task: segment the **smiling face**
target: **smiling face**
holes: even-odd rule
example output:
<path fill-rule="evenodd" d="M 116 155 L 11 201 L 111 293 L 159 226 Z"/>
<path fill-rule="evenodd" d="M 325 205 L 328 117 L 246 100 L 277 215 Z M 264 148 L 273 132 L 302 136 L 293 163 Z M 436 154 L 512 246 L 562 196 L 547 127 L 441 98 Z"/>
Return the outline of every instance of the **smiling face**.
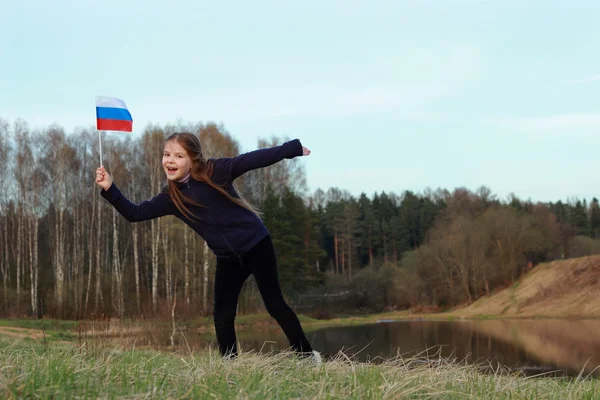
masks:
<path fill-rule="evenodd" d="M 192 163 L 190 158 L 184 148 L 175 140 L 170 140 L 165 143 L 162 161 L 162 165 L 168 180 L 175 181 L 183 179 L 190 171 Z"/>

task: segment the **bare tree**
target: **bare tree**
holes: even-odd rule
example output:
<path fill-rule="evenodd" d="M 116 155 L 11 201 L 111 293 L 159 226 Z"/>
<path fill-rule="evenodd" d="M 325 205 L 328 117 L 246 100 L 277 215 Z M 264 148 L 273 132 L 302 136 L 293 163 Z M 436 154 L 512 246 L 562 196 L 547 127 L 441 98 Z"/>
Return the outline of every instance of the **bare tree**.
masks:
<path fill-rule="evenodd" d="M 530 215 L 520 214 L 516 210 L 509 208 L 501 208 L 495 207 L 489 209 L 484 215 L 484 217 L 492 227 L 493 243 L 493 254 L 496 259 L 496 263 L 502 266 L 505 278 L 512 283 L 522 275 L 528 262 L 525 258 L 526 254 L 536 251 L 542 248 L 544 243 L 544 238 L 538 227 L 536 227 L 534 218 Z"/>
<path fill-rule="evenodd" d="M 132 237 L 133 253 L 134 273 L 136 292 L 136 300 L 137 312 L 141 313 L 140 283 L 140 258 L 139 253 L 138 224 L 133 224 L 132 229 Z"/>
<path fill-rule="evenodd" d="M 25 271 L 25 264 L 29 264 L 30 276 L 33 272 L 31 261 L 25 258 L 31 258 L 33 251 L 30 252 L 26 250 L 29 246 L 26 240 L 31 238 L 28 228 L 30 226 L 29 221 L 32 217 L 30 200 L 32 189 L 31 184 L 35 168 L 35 163 L 32 149 L 32 145 L 28 127 L 24 121 L 19 120 L 14 123 L 14 134 L 15 142 L 19 144 L 16 148 L 16 162 L 19 167 L 14 169 L 14 176 L 18 192 L 16 223 L 17 227 L 16 243 L 12 250 L 15 252 L 16 266 L 16 290 L 17 310 L 21 299 L 21 287 Z"/>
<path fill-rule="evenodd" d="M 167 304 L 172 304 L 173 296 L 173 267 L 172 256 L 168 253 L 171 245 L 172 231 L 172 223 L 168 223 L 172 221 L 163 220 L 163 231 L 162 240 L 164 256 L 165 284 L 165 292 L 166 296 Z"/>
<path fill-rule="evenodd" d="M 70 173 L 79 169 L 78 160 L 73 148 L 67 144 L 64 131 L 59 126 L 52 126 L 43 134 L 44 144 L 43 168 L 48 174 L 48 179 L 52 178 L 53 184 L 48 187 L 52 195 L 54 230 L 51 236 L 52 250 L 52 260 L 55 282 L 55 303 L 57 315 L 62 317 L 65 312 L 65 286 L 67 275 L 67 225 L 66 214 L 69 206 L 70 196 L 74 190 L 67 184 Z"/>
<path fill-rule="evenodd" d="M 3 251 L 0 251 L 0 273 L 2 278 L 4 307 L 6 314 L 8 311 L 8 288 L 9 272 L 8 219 L 7 206 L 9 198 L 8 191 L 9 180 L 5 179 L 0 179 L 0 225 L 4 227 L 0 232 L 0 245 Z M 11 146 L 10 141 L 12 136 L 10 131 L 8 122 L 0 119 L 0 168 L 6 175 L 10 175 L 11 166 L 8 161 L 11 151 Z"/>
<path fill-rule="evenodd" d="M 93 247 L 92 243 L 93 237 L 93 217 L 95 206 L 94 202 L 89 202 L 88 199 L 93 197 L 94 186 L 80 184 L 89 180 L 90 171 L 93 167 L 91 150 L 96 139 L 88 128 L 77 132 L 69 137 L 69 143 L 74 149 L 81 164 L 81 168 L 70 175 L 70 186 L 74 186 L 79 188 L 70 202 L 72 215 L 72 247 L 73 251 L 71 292 L 73 301 L 75 316 L 79 318 L 86 312 L 89 299 L 90 280 L 93 270 L 92 257 Z M 87 260 L 87 290 L 84 291 L 86 266 L 86 256 Z"/>
<path fill-rule="evenodd" d="M 142 149 L 143 153 L 142 162 L 144 169 L 149 175 L 151 192 L 147 196 L 155 195 L 160 192 L 163 182 L 163 174 L 161 166 L 160 157 L 162 153 L 165 136 L 165 132 L 160 128 L 150 126 L 144 133 L 142 137 Z M 161 239 L 161 219 L 153 219 L 151 222 L 151 233 L 150 237 L 151 247 L 152 285 L 151 289 L 153 310 L 157 310 L 159 295 L 158 291 L 159 257 L 159 246 Z"/>
<path fill-rule="evenodd" d="M 190 303 L 190 278 L 189 267 L 190 269 L 189 260 L 189 251 L 188 244 L 189 228 L 185 228 L 183 231 L 184 243 L 184 293 L 186 310 L 189 311 Z"/>

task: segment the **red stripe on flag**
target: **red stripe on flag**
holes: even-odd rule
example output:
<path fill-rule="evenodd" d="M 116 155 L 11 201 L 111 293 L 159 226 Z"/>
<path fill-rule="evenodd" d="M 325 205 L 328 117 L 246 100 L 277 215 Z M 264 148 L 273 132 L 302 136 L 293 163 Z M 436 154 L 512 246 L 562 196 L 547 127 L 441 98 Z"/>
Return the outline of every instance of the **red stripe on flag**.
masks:
<path fill-rule="evenodd" d="M 97 130 L 104 130 L 121 131 L 132 132 L 132 121 L 119 120 L 103 119 L 97 119 Z"/>

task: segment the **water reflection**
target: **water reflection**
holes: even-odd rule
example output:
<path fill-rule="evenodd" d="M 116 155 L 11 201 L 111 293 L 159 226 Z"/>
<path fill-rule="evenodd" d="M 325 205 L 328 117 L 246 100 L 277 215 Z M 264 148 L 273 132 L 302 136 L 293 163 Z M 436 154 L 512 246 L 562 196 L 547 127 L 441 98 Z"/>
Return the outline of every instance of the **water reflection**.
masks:
<path fill-rule="evenodd" d="M 576 374 L 583 370 L 585 374 L 594 372 L 600 364 L 600 340 L 594 334 L 600 330 L 600 321 L 594 320 L 514 320 L 457 321 L 412 321 L 390 322 L 348 327 L 335 327 L 319 329 L 308 334 L 313 347 L 329 357 L 341 351 L 358 361 L 381 362 L 401 355 L 405 357 L 424 356 L 424 352 L 461 362 L 484 364 L 492 368 L 500 366 L 524 371 L 529 374 L 557 370 L 570 375 Z M 192 331 L 177 334 L 173 339 L 175 346 L 171 346 L 170 332 L 154 332 L 135 337 L 123 337 L 119 340 L 130 345 L 135 341 L 136 345 L 196 351 L 216 346 L 214 335 L 196 333 Z M 267 352 L 282 350 L 288 347 L 288 341 L 280 330 L 260 332 L 245 331 L 237 334 L 241 349 Z"/>

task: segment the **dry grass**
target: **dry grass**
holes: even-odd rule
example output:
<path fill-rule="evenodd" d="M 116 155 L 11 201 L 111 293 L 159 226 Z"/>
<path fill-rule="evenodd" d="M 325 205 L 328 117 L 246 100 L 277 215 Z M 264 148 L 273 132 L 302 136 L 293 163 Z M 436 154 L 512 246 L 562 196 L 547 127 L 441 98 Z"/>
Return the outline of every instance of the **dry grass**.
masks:
<path fill-rule="evenodd" d="M 294 355 L 286 353 L 263 355 L 244 353 L 236 360 L 225 360 L 213 353 L 200 355 L 163 353 L 116 347 L 84 348 L 55 344 L 45 347 L 0 338 L 0 398 L 153 398 L 286 399 L 290 398 L 313 399 L 428 399 L 595 399 L 600 391 L 600 384 L 597 380 L 580 377 L 576 379 L 552 378 L 528 378 L 504 373 L 484 374 L 472 366 L 453 364 L 434 358 L 425 363 L 410 359 L 397 358 L 378 365 L 354 362 L 342 354 L 318 367 L 305 360 L 299 361 Z"/>
<path fill-rule="evenodd" d="M 600 261 L 600 256 L 591 256 L 561 261 L 556 261 L 537 266 L 513 286 L 491 296 L 482 298 L 467 307 L 452 312 L 452 314 L 465 317 L 469 317 L 485 315 L 519 317 L 553 316 L 558 317 L 600 317 Z"/>
<path fill-rule="evenodd" d="M 16 339 L 23 339 L 27 338 L 32 339 L 42 339 L 42 331 L 33 329 L 13 327 L 8 327 L 0 326 L 0 336 L 7 336 Z"/>

